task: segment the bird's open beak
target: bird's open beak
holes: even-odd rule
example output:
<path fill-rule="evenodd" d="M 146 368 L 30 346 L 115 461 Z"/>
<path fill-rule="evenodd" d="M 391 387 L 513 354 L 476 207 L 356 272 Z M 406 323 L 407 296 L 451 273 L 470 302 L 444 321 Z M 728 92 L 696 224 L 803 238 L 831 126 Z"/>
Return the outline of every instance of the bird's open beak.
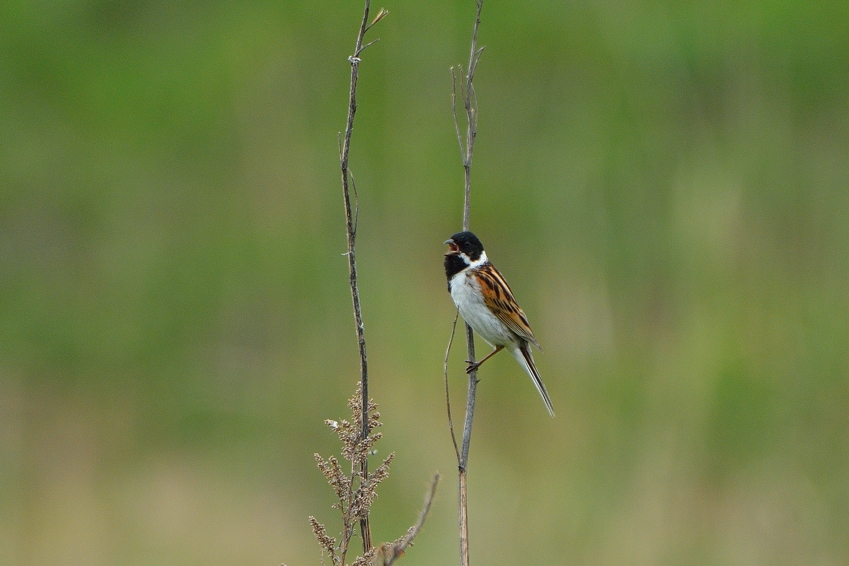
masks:
<path fill-rule="evenodd" d="M 459 254 L 459 250 L 457 244 L 453 240 L 449 239 L 444 242 L 444 244 L 449 245 L 449 250 L 445 252 L 444 256 L 455 255 Z"/>

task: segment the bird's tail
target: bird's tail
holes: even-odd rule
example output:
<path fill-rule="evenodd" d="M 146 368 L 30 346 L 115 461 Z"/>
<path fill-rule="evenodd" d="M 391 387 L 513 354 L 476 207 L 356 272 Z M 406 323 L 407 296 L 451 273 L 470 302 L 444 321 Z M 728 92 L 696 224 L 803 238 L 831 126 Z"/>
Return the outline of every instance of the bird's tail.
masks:
<path fill-rule="evenodd" d="M 531 349 L 529 343 L 525 342 L 521 346 L 511 349 L 511 353 L 518 362 L 530 376 L 536 388 L 543 400 L 550 415 L 553 417 L 555 416 L 550 398 L 533 360 Z"/>

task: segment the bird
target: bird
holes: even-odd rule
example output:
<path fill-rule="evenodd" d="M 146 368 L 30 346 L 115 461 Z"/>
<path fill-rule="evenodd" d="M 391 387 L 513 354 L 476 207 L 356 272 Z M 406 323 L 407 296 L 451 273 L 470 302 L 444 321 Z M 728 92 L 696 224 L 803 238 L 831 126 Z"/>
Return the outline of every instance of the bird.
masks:
<path fill-rule="evenodd" d="M 461 231 L 444 242 L 449 248 L 445 253 L 445 268 L 449 292 L 464 321 L 495 350 L 477 362 L 468 361 L 467 373 L 477 370 L 483 363 L 503 349 L 507 350 L 530 376 L 550 415 L 554 417 L 552 403 L 532 357 L 531 345 L 541 348 L 521 307 L 517 303 L 509 286 L 501 274 L 489 260 L 482 244 L 476 235 L 469 231 Z"/>

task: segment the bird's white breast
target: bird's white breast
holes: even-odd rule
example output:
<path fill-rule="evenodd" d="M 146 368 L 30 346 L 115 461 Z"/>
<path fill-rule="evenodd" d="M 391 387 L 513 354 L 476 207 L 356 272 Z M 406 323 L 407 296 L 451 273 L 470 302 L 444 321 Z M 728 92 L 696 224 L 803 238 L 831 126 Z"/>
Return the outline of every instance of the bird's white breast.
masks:
<path fill-rule="evenodd" d="M 507 346 L 516 342 L 515 336 L 490 310 L 486 305 L 478 281 L 472 274 L 470 269 L 466 269 L 453 276 L 450 282 L 450 292 L 453 300 L 465 322 L 488 343 L 492 346 Z"/>

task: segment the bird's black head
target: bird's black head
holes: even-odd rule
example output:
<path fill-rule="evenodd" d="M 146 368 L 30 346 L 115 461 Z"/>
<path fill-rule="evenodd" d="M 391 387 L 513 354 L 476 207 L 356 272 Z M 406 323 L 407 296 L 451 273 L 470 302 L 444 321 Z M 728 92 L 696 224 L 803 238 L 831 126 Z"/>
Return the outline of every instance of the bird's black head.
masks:
<path fill-rule="evenodd" d="M 444 243 L 450 246 L 449 251 L 444 255 L 464 254 L 472 261 L 477 261 L 480 257 L 484 250 L 483 246 L 475 234 L 469 231 L 464 231 L 455 234 L 448 240 Z"/>
<path fill-rule="evenodd" d="M 445 244 L 449 245 L 449 249 L 445 254 L 445 270 L 449 283 L 453 276 L 465 269 L 473 262 L 478 261 L 484 253 L 483 247 L 479 239 L 470 231 L 465 231 L 454 234 Z"/>

